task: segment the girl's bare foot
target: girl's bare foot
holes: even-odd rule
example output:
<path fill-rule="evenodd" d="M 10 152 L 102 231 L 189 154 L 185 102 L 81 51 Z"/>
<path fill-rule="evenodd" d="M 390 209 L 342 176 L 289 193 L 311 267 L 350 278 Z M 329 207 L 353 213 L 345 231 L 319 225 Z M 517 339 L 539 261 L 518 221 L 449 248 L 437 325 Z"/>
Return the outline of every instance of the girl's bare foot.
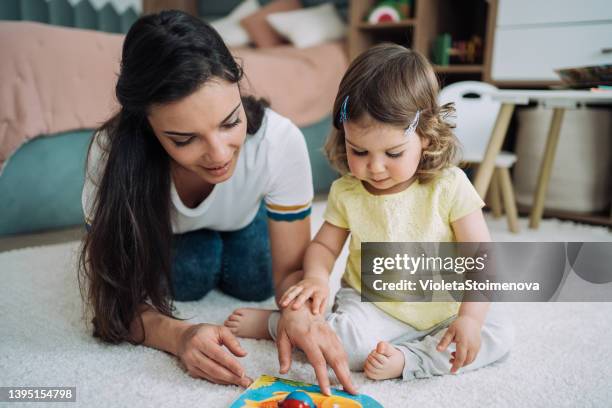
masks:
<path fill-rule="evenodd" d="M 273 310 L 250 308 L 241 308 L 235 310 L 226 320 L 223 324 L 227 327 L 238 337 L 260 339 L 272 339 L 268 331 L 268 319 Z"/>
<path fill-rule="evenodd" d="M 368 356 L 364 368 L 365 375 L 369 378 L 375 380 L 383 380 L 401 377 L 403 371 L 405 362 L 403 353 L 389 343 L 380 341 L 375 348 Z"/>

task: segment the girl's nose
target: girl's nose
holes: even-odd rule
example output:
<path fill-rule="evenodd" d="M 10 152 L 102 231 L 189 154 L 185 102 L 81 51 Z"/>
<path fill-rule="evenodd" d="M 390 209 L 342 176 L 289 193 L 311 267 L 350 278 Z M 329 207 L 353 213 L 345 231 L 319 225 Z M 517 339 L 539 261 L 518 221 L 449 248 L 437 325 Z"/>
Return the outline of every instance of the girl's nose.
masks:
<path fill-rule="evenodd" d="M 374 158 L 369 161 L 368 166 L 368 170 L 372 173 L 376 174 L 377 173 L 383 172 L 385 169 L 384 161 L 376 158 Z"/>

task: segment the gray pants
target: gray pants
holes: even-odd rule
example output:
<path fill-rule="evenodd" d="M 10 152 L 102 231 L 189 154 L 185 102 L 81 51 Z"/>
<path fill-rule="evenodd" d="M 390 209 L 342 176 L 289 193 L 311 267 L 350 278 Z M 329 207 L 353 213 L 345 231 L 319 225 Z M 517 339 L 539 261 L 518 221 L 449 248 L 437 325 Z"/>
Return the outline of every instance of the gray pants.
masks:
<path fill-rule="evenodd" d="M 455 316 L 425 331 L 419 331 L 387 314 L 371 303 L 361 302 L 361 297 L 353 288 L 343 287 L 337 293 L 332 313 L 326 317 L 327 322 L 340 338 L 348 355 L 350 369 L 354 371 L 362 371 L 367 356 L 377 345 L 378 341 L 388 341 L 404 354 L 405 362 L 402 379 L 424 378 L 450 373 L 451 352 L 455 351 L 455 344 L 451 343 L 445 352 L 437 352 L 436 347 L 444 334 L 446 328 L 455 318 Z M 514 330 L 511 322 L 500 308 L 500 304 L 492 303 L 481 332 L 481 346 L 477 357 L 471 364 L 461 368 L 459 372 L 470 371 L 490 364 L 501 359 L 507 355 L 514 340 Z M 269 318 L 268 327 L 271 337 L 276 340 L 276 329 L 280 314 L 274 311 Z"/>

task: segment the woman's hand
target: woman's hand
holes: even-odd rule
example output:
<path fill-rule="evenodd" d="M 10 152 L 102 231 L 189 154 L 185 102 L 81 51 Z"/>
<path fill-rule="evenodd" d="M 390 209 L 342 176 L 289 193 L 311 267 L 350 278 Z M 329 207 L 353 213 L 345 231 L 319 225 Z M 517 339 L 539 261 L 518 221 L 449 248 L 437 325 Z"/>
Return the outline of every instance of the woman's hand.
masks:
<path fill-rule="evenodd" d="M 452 357 L 449 361 L 452 364 L 450 372 L 455 373 L 460 368 L 472 363 L 475 359 L 479 351 L 481 343 L 481 330 L 482 324 L 476 319 L 472 317 L 464 315 L 457 318 L 448 328 L 438 345 L 437 350 L 441 352 L 447 349 L 451 342 L 456 343 L 456 351 L 451 353 Z"/>
<path fill-rule="evenodd" d="M 351 381 L 347 355 L 338 337 L 321 316 L 315 316 L 306 308 L 295 310 L 287 308 L 281 311 L 281 315 L 277 328 L 277 344 L 281 375 L 286 373 L 290 370 L 292 349 L 294 346 L 302 350 L 313 367 L 321 390 L 326 395 L 331 395 L 327 367 L 329 363 L 345 391 L 355 395 L 358 391 Z"/>
<path fill-rule="evenodd" d="M 308 299 L 312 299 L 311 308 L 313 314 L 323 314 L 327 305 L 327 301 L 329 293 L 328 279 L 320 277 L 307 277 L 302 280 L 288 289 L 281 298 L 279 303 L 282 308 L 290 306 L 295 310 L 299 309 Z"/>
<path fill-rule="evenodd" d="M 205 379 L 214 383 L 227 385 L 232 384 L 248 387 L 253 380 L 246 376 L 243 368 L 235 358 L 222 347 L 224 346 L 237 357 L 244 357 L 247 353 L 240 345 L 238 341 L 227 327 L 208 324 L 197 324 L 186 327 L 179 335 L 177 350 L 177 356 L 185 367 L 191 377 Z"/>

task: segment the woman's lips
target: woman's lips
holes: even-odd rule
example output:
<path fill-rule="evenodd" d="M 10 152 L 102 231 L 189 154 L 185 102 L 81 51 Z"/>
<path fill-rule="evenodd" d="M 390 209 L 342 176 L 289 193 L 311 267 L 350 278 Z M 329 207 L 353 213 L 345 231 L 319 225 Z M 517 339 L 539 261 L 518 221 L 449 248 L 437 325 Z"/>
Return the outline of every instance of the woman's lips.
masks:
<path fill-rule="evenodd" d="M 214 176 L 221 176 L 225 175 L 228 171 L 232 162 L 232 160 L 229 161 L 222 166 L 214 167 L 204 167 L 205 170 L 210 174 Z"/>

